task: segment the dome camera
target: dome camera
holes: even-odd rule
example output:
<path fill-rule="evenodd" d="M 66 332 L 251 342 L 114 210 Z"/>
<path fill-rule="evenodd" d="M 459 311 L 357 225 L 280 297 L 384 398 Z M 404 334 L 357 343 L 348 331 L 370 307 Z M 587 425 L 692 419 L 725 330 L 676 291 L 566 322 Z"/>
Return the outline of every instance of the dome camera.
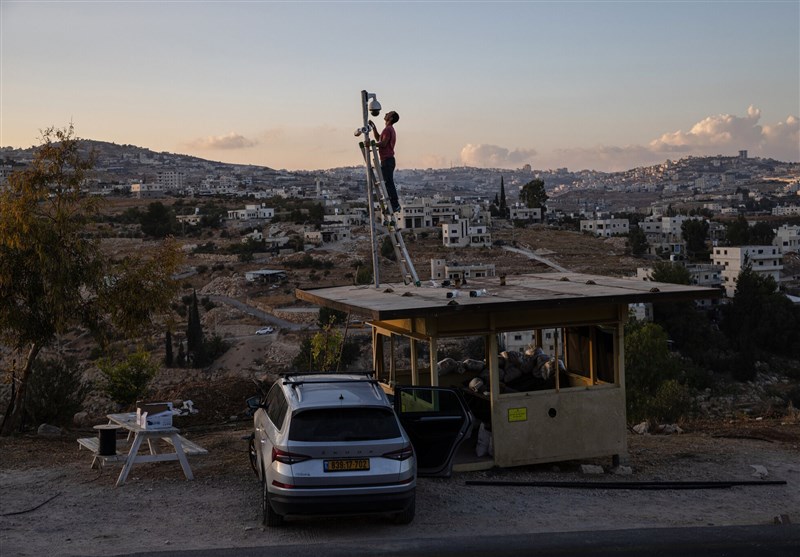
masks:
<path fill-rule="evenodd" d="M 380 113 L 381 109 L 381 105 L 378 100 L 374 98 L 369 102 L 368 107 L 368 109 L 370 112 L 372 116 L 378 116 Z"/>

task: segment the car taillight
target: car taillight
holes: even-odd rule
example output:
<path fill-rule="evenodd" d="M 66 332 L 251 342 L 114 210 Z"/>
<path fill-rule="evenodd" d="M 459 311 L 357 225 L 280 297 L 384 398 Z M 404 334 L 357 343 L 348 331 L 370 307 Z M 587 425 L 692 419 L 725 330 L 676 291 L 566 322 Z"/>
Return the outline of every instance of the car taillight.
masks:
<path fill-rule="evenodd" d="M 282 463 L 291 465 L 297 463 L 310 459 L 311 457 L 295 453 L 292 453 L 278 449 L 274 447 L 272 449 L 272 461 L 277 461 Z"/>
<path fill-rule="evenodd" d="M 383 457 L 395 460 L 402 461 L 412 457 L 413 455 L 413 449 L 412 445 L 407 445 L 401 449 L 387 453 L 383 454 Z"/>

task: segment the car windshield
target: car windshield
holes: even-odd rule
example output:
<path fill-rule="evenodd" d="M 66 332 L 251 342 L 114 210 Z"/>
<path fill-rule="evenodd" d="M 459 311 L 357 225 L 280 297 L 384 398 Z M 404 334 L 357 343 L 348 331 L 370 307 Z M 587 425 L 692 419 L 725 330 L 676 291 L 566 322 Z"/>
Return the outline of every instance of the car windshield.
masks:
<path fill-rule="evenodd" d="M 293 441 L 319 442 L 365 441 L 397 438 L 401 436 L 399 426 L 392 410 L 377 408 L 327 408 L 305 410 L 292 417 L 290 429 L 289 439 Z"/>

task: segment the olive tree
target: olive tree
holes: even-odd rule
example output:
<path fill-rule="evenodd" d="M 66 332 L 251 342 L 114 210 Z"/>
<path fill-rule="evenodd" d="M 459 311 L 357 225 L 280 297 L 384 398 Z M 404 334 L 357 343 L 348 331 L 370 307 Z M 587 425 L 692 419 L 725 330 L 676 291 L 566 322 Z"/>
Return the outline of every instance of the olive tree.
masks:
<path fill-rule="evenodd" d="M 27 168 L 10 174 L 7 188 L 0 192 L 0 340 L 18 353 L 11 370 L 13 395 L 5 412 L 1 429 L 3 435 L 13 432 L 19 425 L 26 392 L 37 356 L 59 336 L 78 326 L 94 334 L 103 342 L 116 331 L 137 336 L 168 304 L 174 295 L 176 284 L 171 278 L 180 262 L 180 252 L 174 241 L 168 239 L 151 252 L 142 251 L 123 257 L 103 253 L 98 238 L 91 236 L 87 227 L 98 214 L 100 201 L 86 194 L 82 189 L 94 163 L 94 156 L 84 152 L 71 124 L 65 129 L 49 128 L 42 132 L 42 141 Z"/>

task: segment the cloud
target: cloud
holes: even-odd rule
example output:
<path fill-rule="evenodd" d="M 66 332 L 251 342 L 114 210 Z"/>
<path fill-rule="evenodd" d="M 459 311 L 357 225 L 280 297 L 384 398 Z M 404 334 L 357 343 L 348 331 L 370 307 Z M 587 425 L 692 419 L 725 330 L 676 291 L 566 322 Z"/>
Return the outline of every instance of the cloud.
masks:
<path fill-rule="evenodd" d="M 745 148 L 752 148 L 760 145 L 763 133 L 762 128 L 758 123 L 761 116 L 761 111 L 752 105 L 748 108 L 747 115 L 743 117 L 727 114 L 723 114 L 707 117 L 694 125 L 689 132 L 678 131 L 664 134 L 659 138 L 650 142 L 650 149 L 659 152 L 687 152 L 687 150 L 698 150 L 708 152 L 709 147 L 715 149 L 724 148 L 734 149 Z"/>
<path fill-rule="evenodd" d="M 680 130 L 663 134 L 646 145 L 613 146 L 599 145 L 595 147 L 558 149 L 553 151 L 552 156 L 546 158 L 551 167 L 568 167 L 574 169 L 593 169 L 609 171 L 619 171 L 641 166 L 661 163 L 668 158 L 678 158 L 690 155 L 698 156 L 735 155 L 740 150 L 748 150 L 750 155 L 792 162 L 800 161 L 800 120 L 795 116 L 788 116 L 786 120 L 773 125 L 760 125 L 761 111 L 751 104 L 745 116 L 722 114 L 707 117 L 697 122 L 687 131 Z"/>
<path fill-rule="evenodd" d="M 536 151 L 532 149 L 516 149 L 510 151 L 506 148 L 494 145 L 479 144 L 475 145 L 471 144 L 467 144 L 462 149 L 460 153 L 460 160 L 465 166 L 469 166 L 489 168 L 499 168 L 518 167 L 531 162 L 536 155 Z"/>
<path fill-rule="evenodd" d="M 773 157 L 779 160 L 792 161 L 800 161 L 800 118 L 793 116 L 788 116 L 785 122 L 780 122 L 775 125 L 765 125 L 763 128 L 763 151 Z"/>
<path fill-rule="evenodd" d="M 226 149 L 224 150 L 241 149 L 252 147 L 259 143 L 253 140 L 248 139 L 241 135 L 234 132 L 231 132 L 226 135 L 218 136 L 210 136 L 203 138 L 196 139 L 188 143 L 189 147 L 197 149 L 209 150 Z"/>

